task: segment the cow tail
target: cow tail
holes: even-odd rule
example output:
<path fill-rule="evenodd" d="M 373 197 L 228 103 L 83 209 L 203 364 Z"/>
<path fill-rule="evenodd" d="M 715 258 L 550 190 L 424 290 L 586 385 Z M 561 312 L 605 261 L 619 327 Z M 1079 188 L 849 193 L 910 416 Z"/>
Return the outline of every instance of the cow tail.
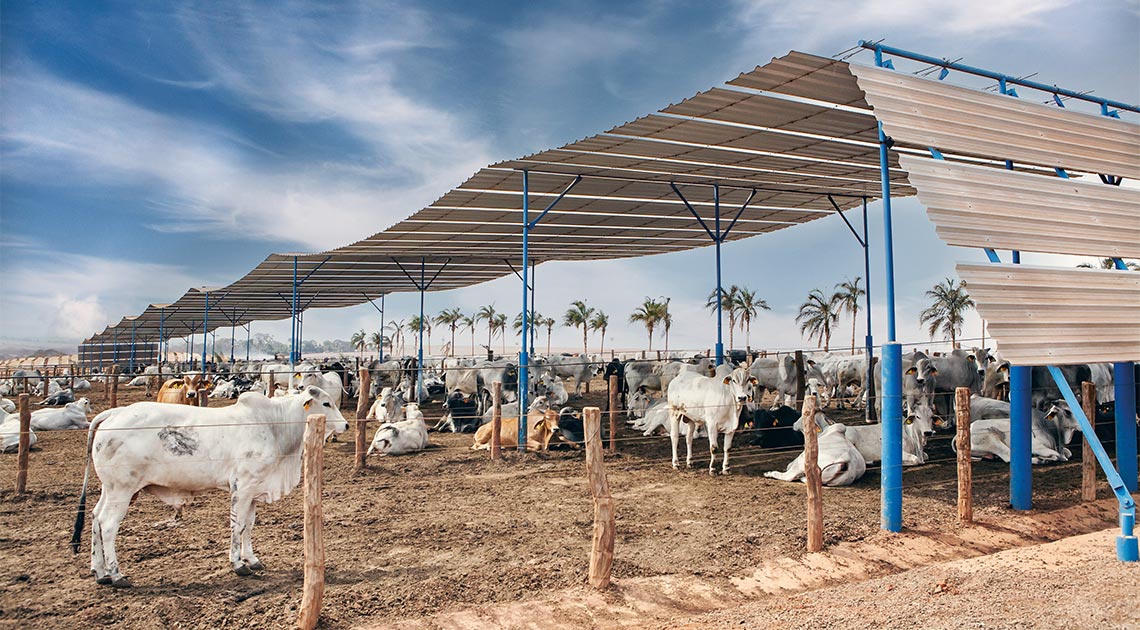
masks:
<path fill-rule="evenodd" d="M 87 488 L 91 464 L 92 445 L 97 426 L 109 415 L 105 411 L 93 420 L 89 428 L 86 450 L 86 459 L 82 487 L 70 544 L 74 555 L 78 553 L 85 521 L 87 496 Z"/>

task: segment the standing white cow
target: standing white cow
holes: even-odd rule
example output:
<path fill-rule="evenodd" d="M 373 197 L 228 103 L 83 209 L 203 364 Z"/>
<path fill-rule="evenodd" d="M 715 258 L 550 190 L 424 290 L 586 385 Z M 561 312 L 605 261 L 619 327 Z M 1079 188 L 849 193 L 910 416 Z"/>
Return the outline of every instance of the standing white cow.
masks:
<path fill-rule="evenodd" d="M 323 390 L 332 397 L 335 407 L 339 408 L 343 397 L 343 384 L 340 375 L 335 372 L 327 372 L 322 374 L 317 372 L 303 372 L 299 370 L 293 375 L 292 387 L 297 390 L 309 387 L 317 387 Z"/>
<path fill-rule="evenodd" d="M 407 419 L 397 422 L 386 422 L 379 427 L 366 454 L 370 455 L 375 451 L 382 455 L 398 455 L 416 452 L 423 450 L 428 446 L 428 430 L 421 411 L 417 403 L 409 403 L 403 408 Z"/>
<path fill-rule="evenodd" d="M 683 371 L 669 383 L 666 397 L 669 407 L 669 429 L 672 448 L 672 464 L 675 469 L 679 469 L 677 451 L 680 434 L 681 421 L 704 424 L 708 436 L 710 455 L 709 473 L 714 475 L 718 434 L 724 433 L 722 474 L 729 474 L 729 452 L 734 434 L 738 426 L 741 408 L 745 403 L 752 404 L 756 379 L 740 368 L 730 376 L 718 379 L 704 376 L 688 371 Z M 692 468 L 692 443 L 696 433 L 695 426 L 686 435 L 687 454 L 686 467 Z"/>
<path fill-rule="evenodd" d="M 123 588 L 131 584 L 121 573 L 114 545 L 119 527 L 136 492 L 146 491 L 178 509 L 195 495 L 215 488 L 231 492 L 231 523 L 230 560 L 234 572 L 243 576 L 264 568 L 253 552 L 251 535 L 255 514 L 254 501 L 271 502 L 286 496 L 300 482 L 302 448 L 307 416 L 313 412 L 327 415 L 326 435 L 346 431 L 347 423 L 327 392 L 313 386 L 297 394 L 271 398 L 252 392 L 243 393 L 233 406 L 210 408 L 142 402 L 100 413 L 90 425 L 88 440 L 88 465 L 72 540 L 73 551 L 77 552 L 85 514 L 87 480 L 92 464 L 102 484 L 101 496 L 92 513 L 92 539 L 91 566 L 98 583 Z"/>

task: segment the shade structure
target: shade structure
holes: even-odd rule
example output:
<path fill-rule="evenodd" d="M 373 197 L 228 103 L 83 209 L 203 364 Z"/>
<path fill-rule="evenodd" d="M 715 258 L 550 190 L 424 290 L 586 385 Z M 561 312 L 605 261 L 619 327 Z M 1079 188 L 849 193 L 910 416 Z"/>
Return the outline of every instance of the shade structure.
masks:
<path fill-rule="evenodd" d="M 137 317 L 125 318 L 87 341 L 124 332 L 167 338 L 200 332 L 210 300 L 207 329 L 290 317 L 293 313 L 294 278 L 303 279 L 296 288 L 298 309 L 352 306 L 383 294 L 417 290 L 421 263 L 432 292 L 466 287 L 514 273 L 522 265 L 522 170 L 527 170 L 532 220 L 557 200 L 528 236 L 531 262 L 615 259 L 675 252 L 713 244 L 704 225 L 713 225 L 718 210 L 728 229 L 725 241 L 749 238 L 829 216 L 879 194 L 877 123 L 847 63 L 795 51 L 730 81 L 638 119 L 563 146 L 487 166 L 425 208 L 386 229 L 342 247 L 323 252 L 274 254 L 227 287 L 191 288 L 173 302 L 151 305 Z M 903 197 L 914 193 L 892 154 L 892 194 Z"/>

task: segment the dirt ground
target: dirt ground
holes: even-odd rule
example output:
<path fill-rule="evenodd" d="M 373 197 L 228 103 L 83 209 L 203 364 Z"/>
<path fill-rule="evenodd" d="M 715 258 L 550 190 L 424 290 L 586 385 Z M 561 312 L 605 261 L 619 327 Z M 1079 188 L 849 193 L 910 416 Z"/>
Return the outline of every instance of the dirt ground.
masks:
<path fill-rule="evenodd" d="M 577 592 L 585 579 L 593 514 L 580 451 L 561 450 L 489 462 L 486 452 L 470 451 L 471 435 L 431 434 L 432 448 L 417 455 L 370 460 L 371 468 L 353 476 L 351 434 L 326 446 L 324 507 L 328 578 L 321 624 L 326 629 L 414 619 L 477 605 L 519 602 L 562 592 Z M 89 530 L 77 556 L 67 548 L 82 480 L 85 432 L 40 433 L 39 449 L 32 452 L 27 496 L 14 497 L 15 456 L 0 456 L 0 575 L 0 626 L 82 628 L 109 623 L 125 628 L 287 627 L 294 623 L 301 593 L 301 490 L 278 503 L 259 506 L 253 544 L 268 571 L 252 577 L 237 577 L 228 566 L 228 498 L 219 491 L 194 500 L 178 527 L 162 526 L 173 511 L 150 495 L 140 495 L 124 522 L 118 541 L 120 562 L 136 587 L 122 591 L 96 585 L 89 575 Z M 763 471 L 783 468 L 797 453 L 764 451 L 738 443 L 732 450 L 732 476 L 708 476 L 706 442 L 697 440 L 697 469 L 677 473 L 670 468 L 668 437 L 646 438 L 623 428 L 617 455 L 606 455 L 607 472 L 617 507 L 616 580 L 696 579 L 722 589 L 736 589 L 740 579 L 766 563 L 803 556 L 804 486 L 762 478 Z M 928 446 L 931 464 L 905 470 L 904 526 L 911 531 L 955 528 L 955 470 L 948 438 L 936 438 Z M 879 473 L 874 467 L 853 487 L 824 490 L 825 545 L 858 543 L 879 533 Z M 1035 468 L 1034 495 L 1036 512 L 1048 512 L 1079 503 L 1079 462 Z M 976 462 L 975 508 L 980 518 L 1000 520 L 1008 516 L 1008 474 L 1004 463 Z M 596 378 L 585 401 L 573 400 L 574 406 L 601 405 L 605 385 Z M 142 390 L 119 390 L 124 404 L 142 399 Z M 97 412 L 104 407 L 98 385 L 93 397 Z M 427 405 L 428 420 L 439 416 L 439 405 Z"/>

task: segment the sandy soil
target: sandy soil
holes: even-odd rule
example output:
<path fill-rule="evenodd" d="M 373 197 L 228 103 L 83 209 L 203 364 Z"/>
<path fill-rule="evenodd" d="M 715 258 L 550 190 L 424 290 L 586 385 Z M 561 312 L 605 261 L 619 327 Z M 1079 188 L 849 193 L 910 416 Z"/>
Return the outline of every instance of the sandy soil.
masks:
<path fill-rule="evenodd" d="M 432 449 L 413 456 L 371 460 L 371 468 L 353 476 L 350 436 L 326 446 L 325 514 L 328 580 L 321 627 L 336 628 L 417 618 L 482 605 L 529 601 L 559 593 L 581 593 L 589 547 L 592 515 L 581 452 L 559 451 L 489 462 L 485 453 L 469 451 L 470 436 L 432 434 Z M 67 547 L 82 477 L 84 432 L 40 434 L 40 449 L 32 453 L 28 496 L 14 497 L 15 456 L 0 457 L 0 542 L 0 623 L 14 627 L 84 628 L 110 622 L 124 628 L 284 627 L 294 622 L 301 587 L 301 492 L 259 510 L 253 545 L 269 570 L 249 579 L 235 576 L 228 567 L 228 498 L 222 493 L 207 494 L 188 507 L 181 526 L 160 526 L 173 512 L 152 496 L 141 496 L 125 519 L 118 542 L 120 561 L 136 588 L 120 592 L 97 586 L 88 574 L 89 531 L 77 557 Z M 696 579 L 712 593 L 745 593 L 741 581 L 768 563 L 801 557 L 804 532 L 803 486 L 762 478 L 763 471 L 783 467 L 796 453 L 769 453 L 745 446 L 733 447 L 733 475 L 711 478 L 702 470 L 677 473 L 670 468 L 668 438 L 646 438 L 624 430 L 619 454 L 607 457 L 607 470 L 618 508 L 615 578 L 635 585 L 637 580 L 679 580 L 683 602 Z M 904 523 L 908 530 L 934 532 L 954 527 L 954 470 L 948 440 L 941 438 L 927 447 L 933 463 L 905 471 L 906 495 Z M 824 491 L 826 545 L 873 540 L 879 530 L 879 474 L 874 468 L 854 487 Z M 1037 511 L 1055 510 L 1078 503 L 1079 462 L 1036 469 L 1035 498 Z M 975 463 L 975 504 L 979 518 L 1008 519 L 1006 467 L 999 463 Z M 142 391 L 122 389 L 123 402 L 142 399 Z M 1095 519 L 1097 530 L 1113 522 L 1108 512 Z M 1042 531 L 1042 541 L 1074 532 Z M 584 403 L 600 404 L 604 394 L 593 394 Z M 438 406 L 427 406 L 428 420 L 439 414 Z M 604 392 L 604 384 L 595 379 L 594 392 Z"/>

